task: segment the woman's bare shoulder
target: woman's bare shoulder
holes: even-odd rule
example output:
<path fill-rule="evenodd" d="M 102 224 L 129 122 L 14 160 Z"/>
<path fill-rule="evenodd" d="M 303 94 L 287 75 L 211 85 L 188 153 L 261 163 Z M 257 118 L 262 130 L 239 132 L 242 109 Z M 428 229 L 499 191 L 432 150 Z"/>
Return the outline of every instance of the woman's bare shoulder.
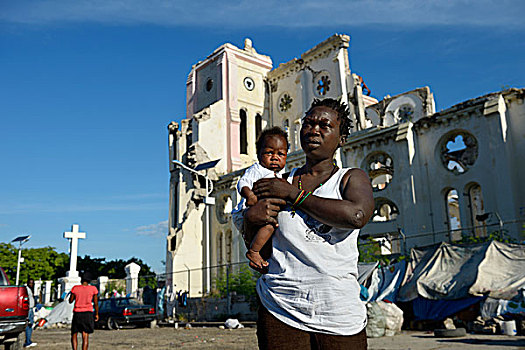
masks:
<path fill-rule="evenodd" d="M 359 168 L 351 168 L 346 171 L 346 172 L 343 177 L 341 183 L 341 189 L 344 193 L 344 189 L 348 186 L 359 186 L 363 184 L 364 183 L 368 183 L 369 185 L 370 181 L 368 175 L 366 172 Z"/>

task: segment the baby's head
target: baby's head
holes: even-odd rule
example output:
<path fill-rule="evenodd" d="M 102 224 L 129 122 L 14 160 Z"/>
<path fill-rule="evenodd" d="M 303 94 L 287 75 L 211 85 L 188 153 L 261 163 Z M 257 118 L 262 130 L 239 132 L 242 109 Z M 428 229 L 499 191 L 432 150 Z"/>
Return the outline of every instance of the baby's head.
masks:
<path fill-rule="evenodd" d="M 279 127 L 274 127 L 263 130 L 256 142 L 256 149 L 259 162 L 262 166 L 275 172 L 282 170 L 285 166 L 289 146 L 287 133 Z"/>

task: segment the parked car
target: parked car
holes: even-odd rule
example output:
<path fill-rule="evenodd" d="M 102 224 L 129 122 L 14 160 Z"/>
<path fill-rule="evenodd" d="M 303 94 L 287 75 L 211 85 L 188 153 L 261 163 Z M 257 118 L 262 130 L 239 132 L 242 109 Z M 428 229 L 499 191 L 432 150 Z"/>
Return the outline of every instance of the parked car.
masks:
<path fill-rule="evenodd" d="M 155 309 L 153 305 L 146 305 L 141 303 L 137 300 L 132 298 L 108 298 L 108 299 L 99 299 L 99 321 L 97 322 L 97 326 L 109 329 L 117 329 L 121 326 L 126 325 L 148 326 L 152 328 L 156 326 L 157 322 Z"/>
<path fill-rule="evenodd" d="M 22 348 L 23 340 L 23 336 L 27 323 L 27 318 L 29 310 L 29 302 L 27 290 L 25 286 L 11 286 L 4 271 L 0 266 L 0 345 L 4 345 L 5 349 L 10 349 L 14 350 Z"/>

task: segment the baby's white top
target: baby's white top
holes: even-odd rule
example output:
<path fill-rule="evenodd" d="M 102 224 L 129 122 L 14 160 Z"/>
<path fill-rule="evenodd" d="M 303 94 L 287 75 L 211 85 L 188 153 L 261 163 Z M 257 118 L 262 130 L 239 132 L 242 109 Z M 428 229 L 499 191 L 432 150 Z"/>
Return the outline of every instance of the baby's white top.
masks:
<path fill-rule="evenodd" d="M 271 178 L 276 177 L 274 171 L 266 168 L 262 166 L 259 162 L 256 162 L 246 170 L 244 174 L 238 182 L 237 187 L 238 192 L 240 193 L 242 188 L 246 186 L 252 189 L 254 183 L 258 180 L 264 178 Z M 284 171 L 284 169 L 277 173 L 277 177 L 281 178 Z"/>

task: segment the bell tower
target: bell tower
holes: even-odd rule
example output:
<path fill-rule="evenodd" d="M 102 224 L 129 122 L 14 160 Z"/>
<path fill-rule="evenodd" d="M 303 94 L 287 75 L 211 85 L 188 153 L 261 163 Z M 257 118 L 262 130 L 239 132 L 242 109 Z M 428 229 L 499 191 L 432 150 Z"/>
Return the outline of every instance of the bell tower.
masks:
<path fill-rule="evenodd" d="M 169 126 L 170 176 L 170 205 L 166 263 L 167 283 L 170 288 L 190 290 L 190 296 L 198 296 L 207 292 L 209 280 L 201 268 L 212 265 L 213 246 L 215 238 L 210 233 L 211 217 L 205 208 L 211 203 L 205 203 L 207 186 L 203 175 L 213 180 L 217 180 L 219 176 L 230 173 L 252 164 L 256 159 L 255 143 L 257 135 L 268 123 L 267 102 L 269 92 L 266 87 L 266 75 L 272 68 L 272 62 L 269 57 L 257 53 L 250 39 L 246 39 L 244 48 L 240 49 L 231 44 L 223 44 L 204 60 L 197 63 L 193 66 L 186 82 L 186 117 L 179 123 L 172 122 Z M 220 160 L 210 169 L 199 171 L 200 176 L 174 165 L 173 160 L 177 160 L 192 169 L 201 164 L 211 161 Z M 193 270 L 191 277 L 179 271 Z"/>
<path fill-rule="evenodd" d="M 196 164 L 209 160 L 222 159 L 215 168 L 217 173 L 225 174 L 249 165 L 255 160 L 255 142 L 258 132 L 265 127 L 268 121 L 265 111 L 265 103 L 268 92 L 266 88 L 266 75 L 272 68 L 272 62 L 269 57 L 257 53 L 250 39 L 245 39 L 244 49 L 240 49 L 230 44 L 225 44 L 220 47 L 204 60 L 193 66 L 187 81 L 187 105 L 186 118 L 191 121 L 192 145 L 194 149 L 199 149 L 206 154 L 208 159 L 195 159 Z"/>

